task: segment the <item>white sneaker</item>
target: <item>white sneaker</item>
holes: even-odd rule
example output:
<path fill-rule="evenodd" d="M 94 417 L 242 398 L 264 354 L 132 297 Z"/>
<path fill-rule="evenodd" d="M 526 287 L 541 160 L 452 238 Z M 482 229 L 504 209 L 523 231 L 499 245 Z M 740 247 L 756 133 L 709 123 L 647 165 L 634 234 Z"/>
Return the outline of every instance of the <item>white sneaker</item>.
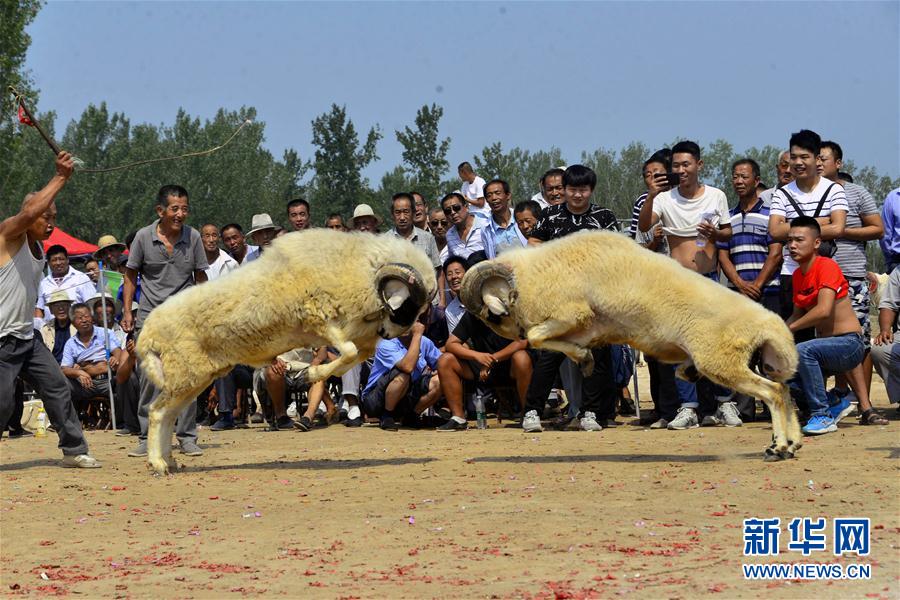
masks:
<path fill-rule="evenodd" d="M 697 415 L 695 409 L 688 407 L 682 407 L 678 409 L 676 417 L 668 424 L 667 428 L 670 430 L 680 430 L 698 428 L 699 426 Z"/>
<path fill-rule="evenodd" d="M 87 454 L 83 454 L 79 455 L 67 455 L 63 457 L 62 464 L 65 467 L 80 468 L 100 468 L 101 464 L 94 458 Z"/>
<path fill-rule="evenodd" d="M 538 415 L 536 410 L 529 410 L 525 415 L 522 422 L 523 431 L 531 433 L 543 431 L 540 418 Z"/>
<path fill-rule="evenodd" d="M 292 419 L 296 419 L 298 416 L 296 402 L 291 402 L 289 406 L 287 407 L 286 412 L 287 416 L 291 417 Z"/>
<path fill-rule="evenodd" d="M 728 427 L 738 427 L 743 425 L 742 421 L 740 418 L 735 402 L 730 401 L 726 402 L 720 403 L 716 415 L 717 420 L 723 423 Z"/>
<path fill-rule="evenodd" d="M 667 428 L 669 422 L 665 418 L 661 418 L 649 426 L 650 429 L 663 429 Z"/>
<path fill-rule="evenodd" d="M 581 430 L 586 431 L 601 431 L 602 427 L 597 421 L 595 413 L 588 411 L 586 411 L 580 420 L 580 426 Z"/>

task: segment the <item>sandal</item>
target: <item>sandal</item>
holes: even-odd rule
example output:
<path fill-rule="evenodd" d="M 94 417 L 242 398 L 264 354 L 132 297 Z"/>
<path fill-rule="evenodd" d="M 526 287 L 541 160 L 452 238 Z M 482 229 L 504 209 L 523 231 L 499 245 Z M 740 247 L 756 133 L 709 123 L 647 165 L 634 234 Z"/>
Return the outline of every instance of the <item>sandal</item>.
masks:
<path fill-rule="evenodd" d="M 873 409 L 869 409 L 862 413 L 859 421 L 860 425 L 879 425 L 881 426 L 889 424 L 889 420 Z"/>

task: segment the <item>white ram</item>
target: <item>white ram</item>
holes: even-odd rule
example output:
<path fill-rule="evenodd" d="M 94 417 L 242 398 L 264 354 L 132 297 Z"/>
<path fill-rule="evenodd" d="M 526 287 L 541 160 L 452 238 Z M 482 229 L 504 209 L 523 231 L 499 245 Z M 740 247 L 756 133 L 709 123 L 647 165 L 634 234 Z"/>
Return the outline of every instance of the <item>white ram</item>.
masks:
<path fill-rule="evenodd" d="M 669 258 L 647 250 L 618 233 L 590 231 L 575 234 L 531 248 L 520 249 L 474 266 L 467 272 L 461 285 L 462 303 L 502 337 L 527 339 L 533 347 L 562 352 L 580 364 L 586 373 L 593 369 L 590 347 L 611 344 L 628 344 L 664 362 L 680 364 L 677 375 L 686 380 L 698 380 L 698 372 L 718 384 L 762 400 L 770 407 L 775 441 L 766 451 L 767 461 L 791 457 L 801 446 L 801 431 L 785 382 L 795 374 L 798 358 L 792 335 L 780 317 L 747 298 L 685 268 Z M 757 365 L 765 378 L 751 370 Z"/>
<path fill-rule="evenodd" d="M 136 344 L 141 367 L 160 392 L 149 410 L 148 461 L 152 470 L 161 475 L 177 468 L 171 454 L 170 441 L 177 414 L 214 380 L 226 374 L 236 363 L 257 366 L 269 364 L 274 357 L 296 347 L 332 346 L 341 353 L 338 360 L 308 369 L 310 382 L 341 374 L 373 354 L 378 339 L 399 337 L 410 328 L 437 290 L 434 269 L 427 256 L 408 242 L 390 235 L 376 236 L 365 233 L 346 233 L 324 230 L 290 233 L 275 240 L 258 259 L 218 279 L 185 290 L 156 307 L 146 319 Z"/>

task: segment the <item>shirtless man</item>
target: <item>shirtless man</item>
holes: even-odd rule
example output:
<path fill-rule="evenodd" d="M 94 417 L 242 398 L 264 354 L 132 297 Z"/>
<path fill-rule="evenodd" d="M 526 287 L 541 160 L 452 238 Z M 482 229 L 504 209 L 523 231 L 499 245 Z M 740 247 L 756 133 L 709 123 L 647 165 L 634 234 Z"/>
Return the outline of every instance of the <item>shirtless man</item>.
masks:
<path fill-rule="evenodd" d="M 717 271 L 715 242 L 725 242 L 731 239 L 730 218 L 726 195 L 721 190 L 699 182 L 699 173 L 703 165 L 699 147 L 695 142 L 684 141 L 676 144 L 672 150 L 672 170 L 681 177 L 677 187 L 670 189 L 666 182 L 665 174 L 657 174 L 648 184 L 648 194 L 640 213 L 639 222 L 639 231 L 646 233 L 659 222 L 666 235 L 671 257 L 686 268 L 713 278 Z"/>
<path fill-rule="evenodd" d="M 848 283 L 836 262 L 817 253 L 822 239 L 821 226 L 815 218 L 802 216 L 791 220 L 787 243 L 791 256 L 799 265 L 792 275 L 794 312 L 786 321 L 792 332 L 812 327 L 816 330 L 816 338 L 796 344 L 799 357 L 797 375 L 790 385 L 800 388 L 806 397 L 810 412 L 810 420 L 801 430 L 808 435 L 817 435 L 836 431 L 838 422 L 851 411 L 849 398 L 840 399 L 826 391 L 823 372 L 840 373 L 852 369 L 862 361 L 865 353 L 861 327 L 848 296 Z"/>
<path fill-rule="evenodd" d="M 648 193 L 640 212 L 638 227 L 644 235 L 659 223 L 665 234 L 671 257 L 684 267 L 714 280 L 718 280 L 718 269 L 716 243 L 729 241 L 732 235 L 727 198 L 723 191 L 699 182 L 699 173 L 703 166 L 699 145 L 690 141 L 681 141 L 672 148 L 672 172 L 679 174 L 679 184 L 673 188 L 669 187 L 665 173 L 657 173 L 647 181 Z M 682 401 L 675 418 L 667 424 L 667 428 L 673 430 L 691 429 L 700 426 L 698 411 L 700 407 L 696 384 L 677 379 L 675 383 Z M 719 386 L 714 386 L 711 395 L 715 395 L 717 407 L 715 413 L 704 417 L 704 424 L 724 424 L 738 427 L 741 423 L 731 392 Z"/>
<path fill-rule="evenodd" d="M 0 304 L 5 309 L 0 312 L 0 426 L 0 431 L 4 431 L 13 412 L 15 379 L 21 373 L 34 383 L 48 417 L 59 438 L 59 446 L 63 453 L 63 467 L 96 468 L 102 465 L 88 454 L 88 446 L 72 402 L 68 383 L 49 349 L 35 335 L 33 318 L 38 292 L 38 284 L 46 262 L 41 243 L 49 237 L 54 228 L 57 210 L 53 200 L 73 173 L 74 165 L 72 155 L 61 151 L 56 160 L 56 174 L 42 190 L 27 195 L 18 213 L 0 222 Z"/>

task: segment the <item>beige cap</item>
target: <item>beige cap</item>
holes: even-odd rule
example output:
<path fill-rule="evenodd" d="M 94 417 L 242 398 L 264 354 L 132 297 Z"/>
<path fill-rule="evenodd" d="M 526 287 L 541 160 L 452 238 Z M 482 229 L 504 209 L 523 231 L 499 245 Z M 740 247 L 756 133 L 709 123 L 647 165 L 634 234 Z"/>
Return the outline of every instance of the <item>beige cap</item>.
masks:
<path fill-rule="evenodd" d="M 66 302 L 73 303 L 73 300 L 69 296 L 67 292 L 63 290 L 57 290 L 50 294 L 50 295 L 46 302 L 48 306 L 51 304 L 59 302 Z"/>
<path fill-rule="evenodd" d="M 255 233 L 262 230 L 271 229 L 280 229 L 272 220 L 269 214 L 265 213 L 253 215 L 251 222 L 251 230 L 247 232 L 246 236 L 251 237 Z"/>
<path fill-rule="evenodd" d="M 375 218 L 377 223 L 381 224 L 381 219 L 376 215 L 370 205 L 364 203 L 356 206 L 353 213 L 352 219 L 354 223 L 357 218 L 369 216 Z"/>

